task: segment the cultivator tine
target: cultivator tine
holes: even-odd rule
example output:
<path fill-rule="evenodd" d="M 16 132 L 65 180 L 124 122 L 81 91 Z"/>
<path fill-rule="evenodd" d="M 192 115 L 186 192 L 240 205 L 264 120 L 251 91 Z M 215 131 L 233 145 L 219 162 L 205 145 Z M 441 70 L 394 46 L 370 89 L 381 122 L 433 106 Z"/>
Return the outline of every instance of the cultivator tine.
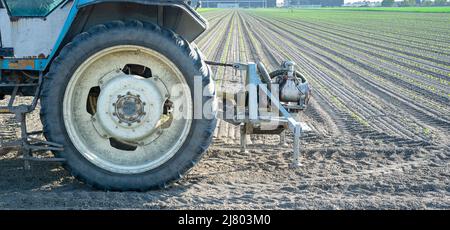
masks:
<path fill-rule="evenodd" d="M 241 149 L 241 153 L 248 153 L 248 150 L 246 149 L 247 145 L 247 135 L 246 128 L 245 124 L 241 124 L 240 127 L 240 141 Z"/>
<path fill-rule="evenodd" d="M 280 140 L 279 145 L 285 147 L 287 147 L 288 146 L 286 142 L 286 131 L 284 131 L 278 136 L 280 136 Z"/>
<path fill-rule="evenodd" d="M 300 144 L 301 128 L 300 124 L 296 124 L 294 134 L 293 154 L 293 161 L 291 165 L 291 168 L 297 168 L 301 166 L 300 159 Z"/>
<path fill-rule="evenodd" d="M 21 128 L 21 140 L 22 144 L 20 151 L 21 152 L 24 159 L 29 158 L 31 158 L 32 154 L 31 150 L 32 149 L 28 148 L 27 128 L 26 119 L 26 113 L 19 112 L 17 113 L 16 114 L 16 119 L 19 120 Z M 30 170 L 31 168 L 30 162 L 28 160 L 24 160 L 24 169 L 26 170 Z"/>

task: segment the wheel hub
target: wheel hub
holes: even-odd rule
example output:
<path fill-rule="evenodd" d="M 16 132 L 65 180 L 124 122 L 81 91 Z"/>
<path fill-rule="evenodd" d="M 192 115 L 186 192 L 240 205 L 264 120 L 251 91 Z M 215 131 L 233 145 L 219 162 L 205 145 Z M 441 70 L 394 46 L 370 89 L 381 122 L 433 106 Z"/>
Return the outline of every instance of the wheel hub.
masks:
<path fill-rule="evenodd" d="M 115 114 L 112 115 L 118 117 L 119 123 L 123 123 L 130 126 L 136 123 L 141 123 L 146 113 L 143 107 L 147 104 L 141 100 L 141 96 L 139 94 L 135 95 L 131 94 L 131 92 L 128 92 L 127 95 L 119 95 L 117 101 L 112 105 L 115 106 Z"/>
<path fill-rule="evenodd" d="M 96 115 L 93 118 L 93 124 L 97 131 L 105 138 L 111 138 L 132 143 L 140 143 L 144 140 L 148 139 L 158 129 L 157 125 L 163 113 L 163 108 L 167 93 L 165 89 L 158 84 L 153 80 L 134 75 L 129 75 L 117 72 L 106 76 L 100 80 L 100 85 L 101 91 L 98 99 Z"/>

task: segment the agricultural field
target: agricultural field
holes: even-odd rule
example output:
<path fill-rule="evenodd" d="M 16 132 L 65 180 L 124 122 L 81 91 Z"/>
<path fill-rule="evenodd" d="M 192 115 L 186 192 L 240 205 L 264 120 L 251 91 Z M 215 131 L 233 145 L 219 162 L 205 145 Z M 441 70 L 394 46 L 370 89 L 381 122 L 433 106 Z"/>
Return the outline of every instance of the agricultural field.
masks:
<path fill-rule="evenodd" d="M 279 145 L 279 136 L 249 136 L 249 153 L 239 153 L 239 128 L 220 120 L 214 136 L 214 143 L 198 166 L 179 182 L 166 190 L 138 193 L 117 193 L 92 190 L 81 184 L 57 165 L 35 165 L 30 172 L 22 170 L 22 162 L 14 158 L 13 151 L 0 158 L 0 208 L 45 208 L 120 209 L 124 208 L 151 209 L 391 209 L 450 209 L 450 13 L 420 13 L 327 10 L 208 10 L 201 12 L 210 21 L 210 30 L 195 41 L 208 60 L 227 62 L 263 61 L 270 70 L 276 69 L 282 60 L 294 60 L 313 86 L 313 98 L 309 107 L 301 117 L 313 129 L 302 137 L 302 167 L 294 170 L 287 167 L 291 160 L 292 139 L 288 139 L 288 146 Z M 229 69 L 212 67 L 219 92 L 231 90 L 241 81 L 240 75 Z M 5 135 L 13 135 L 17 128 L 6 118 L 0 121 Z M 38 128 L 37 114 L 31 118 Z"/>

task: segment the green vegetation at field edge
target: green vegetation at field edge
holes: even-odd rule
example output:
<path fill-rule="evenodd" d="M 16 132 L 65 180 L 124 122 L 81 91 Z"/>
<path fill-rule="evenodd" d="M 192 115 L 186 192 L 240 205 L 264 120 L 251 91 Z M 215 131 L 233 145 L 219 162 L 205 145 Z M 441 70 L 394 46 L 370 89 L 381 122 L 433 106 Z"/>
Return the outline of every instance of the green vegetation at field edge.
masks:
<path fill-rule="evenodd" d="M 199 13 L 204 13 L 213 11 L 222 10 L 224 9 L 218 8 L 198 8 L 196 11 Z"/>
<path fill-rule="evenodd" d="M 353 8 L 347 7 L 337 7 L 325 8 L 321 8 L 319 9 L 332 10 L 338 10 L 359 11 L 377 11 L 398 12 L 406 12 L 427 13 L 450 13 L 450 7 L 446 6 L 448 7 L 351 7 Z"/>
<path fill-rule="evenodd" d="M 334 10 L 341 11 L 363 11 L 392 12 L 427 13 L 450 13 L 450 6 L 445 6 L 441 7 L 334 7 L 312 8 L 301 8 L 297 9 L 277 8 L 255 9 L 250 10 L 267 11 L 277 11 L 281 12 L 286 11 L 291 11 L 291 10 L 295 12 L 300 11 L 310 11 L 323 10 L 330 11 Z M 202 13 L 220 10 L 225 10 L 218 8 L 199 8 L 196 12 Z"/>

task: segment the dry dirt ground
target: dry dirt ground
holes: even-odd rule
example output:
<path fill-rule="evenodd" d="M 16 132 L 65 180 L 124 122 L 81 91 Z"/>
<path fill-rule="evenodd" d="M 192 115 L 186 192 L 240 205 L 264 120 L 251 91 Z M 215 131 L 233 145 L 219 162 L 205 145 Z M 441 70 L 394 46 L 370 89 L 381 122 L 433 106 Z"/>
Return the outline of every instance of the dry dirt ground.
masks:
<path fill-rule="evenodd" d="M 196 42 L 210 60 L 250 60 L 260 56 L 273 67 L 284 57 L 284 50 L 272 49 L 276 56 L 269 56 L 263 49 L 278 38 L 269 34 L 283 34 L 288 37 L 285 41 L 289 46 L 297 45 L 304 55 L 291 57 L 301 64 L 304 57 L 317 62 L 306 67 L 305 74 L 314 75 L 315 95 L 310 107 L 301 117 L 310 124 L 313 130 L 302 137 L 302 167 L 294 170 L 288 168 L 291 158 L 292 139 L 288 138 L 289 147 L 279 146 L 279 137 L 252 135 L 249 139 L 249 154 L 242 154 L 239 150 L 239 132 L 237 128 L 220 121 L 215 134 L 214 142 L 201 162 L 182 180 L 165 190 L 145 192 L 107 192 L 94 190 L 78 182 L 56 163 L 33 163 L 31 171 L 23 171 L 23 162 L 17 159 L 13 150 L 0 158 L 0 209 L 7 209 L 450 209 L 450 154 L 448 100 L 434 101 L 442 107 L 413 103 L 398 94 L 397 90 L 411 90 L 398 81 L 374 82 L 357 74 L 360 69 L 369 70 L 364 66 L 347 68 L 345 60 L 359 53 L 350 54 L 340 51 L 341 63 L 327 58 L 331 51 L 323 46 L 308 47 L 303 41 L 319 31 L 310 30 L 301 36 L 295 37 L 270 26 L 271 21 L 255 14 L 239 11 L 217 11 L 204 13 L 211 23 L 211 30 Z M 18 130 L 11 117 L 3 116 L 0 121 L 2 140 L 12 139 Z M 36 112 L 29 118 L 32 129 L 40 129 L 40 123 Z M 214 69 L 217 78 L 231 75 L 233 71 Z M 336 75 L 330 79 L 324 66 L 332 70 Z M 418 94 L 417 99 L 431 97 L 431 94 Z M 220 87 L 226 91 L 227 85 L 222 80 Z M 383 72 L 373 70 L 373 75 L 383 75 Z M 419 66 L 417 71 L 425 71 L 426 67 Z M 431 57 L 426 63 L 433 65 Z M 337 87 L 345 82 L 346 87 Z"/>

